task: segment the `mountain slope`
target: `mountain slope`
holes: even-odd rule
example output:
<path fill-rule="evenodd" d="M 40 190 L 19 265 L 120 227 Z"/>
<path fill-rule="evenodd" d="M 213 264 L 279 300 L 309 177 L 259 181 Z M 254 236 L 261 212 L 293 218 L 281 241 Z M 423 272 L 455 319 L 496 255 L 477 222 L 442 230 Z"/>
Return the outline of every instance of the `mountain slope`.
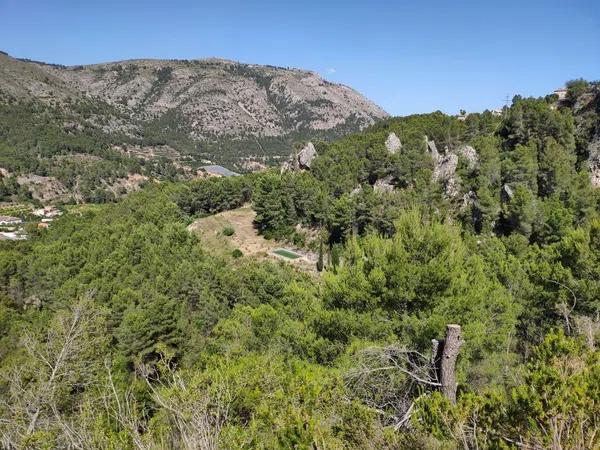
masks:
<path fill-rule="evenodd" d="M 232 163 L 242 157 L 255 156 L 268 162 L 269 157 L 287 155 L 293 142 L 302 139 L 331 138 L 364 128 L 387 116 L 383 110 L 349 87 L 325 81 L 313 72 L 267 66 L 252 65 L 217 59 L 184 61 L 136 60 L 86 66 L 65 67 L 15 59 L 3 54 L 0 58 L 0 102 L 34 101 L 50 107 L 67 107 L 73 103 L 89 105 L 84 118 L 108 134 L 121 133 L 142 144 L 169 144 L 181 151 L 215 161 Z"/>

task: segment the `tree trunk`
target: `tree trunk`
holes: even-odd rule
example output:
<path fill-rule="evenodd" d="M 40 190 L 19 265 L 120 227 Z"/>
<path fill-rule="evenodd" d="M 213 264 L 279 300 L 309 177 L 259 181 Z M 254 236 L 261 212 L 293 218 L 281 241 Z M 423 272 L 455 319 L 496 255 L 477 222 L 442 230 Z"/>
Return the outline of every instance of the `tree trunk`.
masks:
<path fill-rule="evenodd" d="M 435 375 L 440 385 L 440 390 L 452 403 L 456 403 L 456 394 L 457 386 L 455 376 L 455 367 L 456 361 L 460 348 L 463 343 L 461 339 L 461 328 L 459 325 L 451 324 L 446 327 L 446 336 L 444 340 L 432 339 L 432 366 L 435 371 Z"/>

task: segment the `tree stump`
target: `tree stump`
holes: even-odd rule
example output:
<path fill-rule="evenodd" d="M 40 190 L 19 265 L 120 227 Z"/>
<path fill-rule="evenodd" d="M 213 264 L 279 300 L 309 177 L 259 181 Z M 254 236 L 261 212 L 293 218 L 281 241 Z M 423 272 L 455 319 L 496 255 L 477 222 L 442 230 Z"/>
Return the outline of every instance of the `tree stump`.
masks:
<path fill-rule="evenodd" d="M 440 391 L 454 404 L 456 401 L 456 393 L 457 387 L 455 375 L 455 365 L 461 346 L 464 342 L 461 338 L 461 329 L 460 325 L 450 324 L 446 326 L 446 338 L 442 340 L 432 339 L 432 366 L 435 372 L 435 376 L 440 384 Z"/>

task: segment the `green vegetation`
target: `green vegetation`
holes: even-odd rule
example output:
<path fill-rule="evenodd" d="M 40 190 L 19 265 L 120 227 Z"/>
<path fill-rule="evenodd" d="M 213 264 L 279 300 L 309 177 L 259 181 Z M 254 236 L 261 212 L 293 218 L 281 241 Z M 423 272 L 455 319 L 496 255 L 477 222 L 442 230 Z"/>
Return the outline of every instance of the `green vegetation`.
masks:
<path fill-rule="evenodd" d="M 581 154 L 580 118 L 569 104 L 556 109 L 551 99 L 516 99 L 501 118 L 488 113 L 471 114 L 463 121 L 438 113 L 394 119 L 333 143 L 317 145 L 318 155 L 308 172 L 266 173 L 229 178 L 151 184 L 115 203 L 70 209 L 47 230 L 26 241 L 0 243 L 0 439 L 7 448 L 346 448 L 367 449 L 430 448 L 596 448 L 600 446 L 600 207 L 598 190 L 592 189 Z M 318 251 L 321 273 L 304 271 L 282 261 L 245 257 L 239 249 L 219 256 L 185 228 L 194 219 L 241 206 L 252 200 L 257 228 L 265 237 L 291 239 L 304 233 L 307 245 Z M 432 340 L 442 338 L 449 323 L 461 324 L 463 342 L 456 366 L 458 389 L 456 403 L 443 396 L 431 364 Z M 467 144 L 478 150 L 476 165 L 460 156 L 457 164 L 458 194 L 449 195 L 444 184 L 431 179 L 436 164 L 426 149 L 424 135 L 452 153 Z M 392 155 L 383 144 L 391 131 L 402 140 L 402 150 Z M 384 191 L 374 188 L 380 179 L 388 179 L 395 189 Z"/>
<path fill-rule="evenodd" d="M 25 186 L 17 183 L 17 177 L 26 173 L 55 179 L 62 184 L 70 196 L 61 200 L 66 203 L 74 203 L 78 200 L 87 202 L 102 203 L 113 201 L 122 193 L 108 187 L 132 173 L 165 179 L 174 179 L 181 171 L 165 158 L 158 158 L 152 161 L 134 158 L 111 148 L 115 144 L 137 144 L 136 140 L 120 133 L 109 133 L 101 128 L 103 124 L 95 124 L 94 119 L 101 115 L 119 119 L 118 112 L 111 107 L 100 102 L 71 102 L 62 106 L 50 106 L 15 101 L 11 103 L 0 103 L 0 167 L 9 171 L 11 176 L 0 176 L 0 201 L 31 201 L 31 194 Z"/>
<path fill-rule="evenodd" d="M 235 230 L 231 227 L 228 226 L 224 228 L 222 232 L 224 236 L 232 236 L 235 232 Z"/>

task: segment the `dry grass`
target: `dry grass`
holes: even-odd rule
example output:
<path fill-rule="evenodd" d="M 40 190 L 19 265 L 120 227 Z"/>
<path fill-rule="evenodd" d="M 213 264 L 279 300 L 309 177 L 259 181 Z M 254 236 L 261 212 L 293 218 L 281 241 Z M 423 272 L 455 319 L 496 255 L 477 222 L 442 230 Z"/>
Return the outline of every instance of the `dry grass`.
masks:
<path fill-rule="evenodd" d="M 315 261 L 309 256 L 301 252 L 293 251 L 302 255 L 304 257 L 293 260 L 275 255 L 271 252 L 277 248 L 286 247 L 280 242 L 266 239 L 257 233 L 253 223 L 256 214 L 249 204 L 240 208 L 224 212 L 197 220 L 187 227 L 199 236 L 205 248 L 222 254 L 230 253 L 236 248 L 241 250 L 245 256 L 252 256 L 262 258 L 275 258 L 311 270 L 315 269 Z M 226 236 L 222 233 L 225 227 L 231 227 L 236 232 L 231 236 Z"/>

